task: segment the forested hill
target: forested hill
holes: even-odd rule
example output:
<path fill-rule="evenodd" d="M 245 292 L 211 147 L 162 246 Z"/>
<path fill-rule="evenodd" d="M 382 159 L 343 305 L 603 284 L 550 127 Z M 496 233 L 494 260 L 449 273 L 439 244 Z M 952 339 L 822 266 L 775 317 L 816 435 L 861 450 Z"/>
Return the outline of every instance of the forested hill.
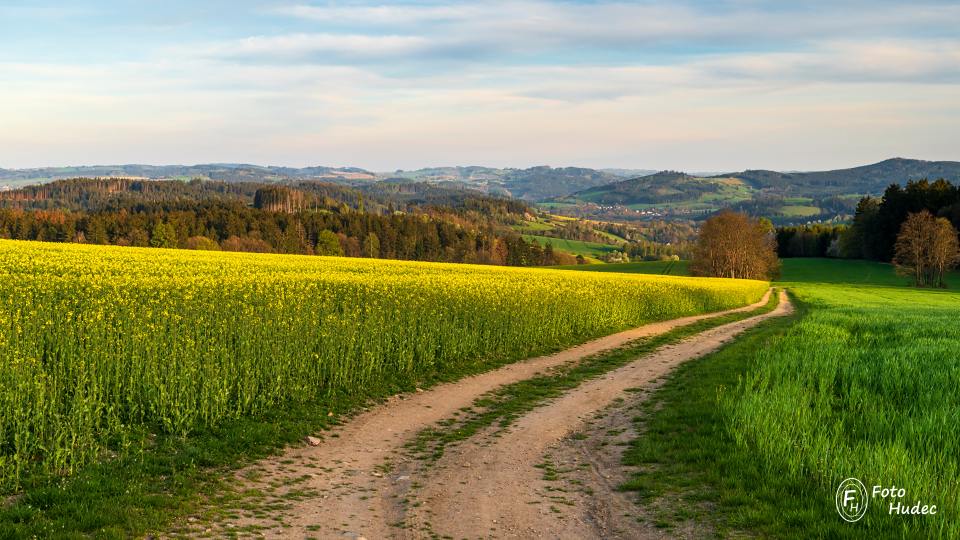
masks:
<path fill-rule="evenodd" d="M 339 168 L 319 166 L 302 168 L 232 164 L 168 165 L 162 166 L 134 165 L 59 167 L 14 170 L 0 169 L 0 190 L 9 189 L 77 177 L 189 180 L 193 179 L 216 180 L 234 183 L 275 183 L 292 184 L 304 181 L 320 181 L 361 187 L 372 183 L 427 183 L 457 188 L 467 188 L 477 191 L 531 201 L 543 200 L 618 181 L 625 177 L 653 172 L 640 170 L 598 170 L 586 168 L 537 166 L 524 169 L 483 167 L 479 166 L 426 168 L 409 171 L 374 172 L 352 167 Z"/>
<path fill-rule="evenodd" d="M 763 170 L 752 170 L 709 176 L 696 176 L 681 172 L 666 171 L 587 189 L 553 200 L 561 207 L 559 211 L 600 219 L 609 219 L 611 215 L 627 215 L 633 213 L 664 218 L 704 218 L 722 208 L 731 208 L 771 219 L 778 223 L 803 223 L 811 221 L 843 221 L 851 218 L 858 200 L 865 195 L 879 195 L 891 184 L 903 185 L 910 180 L 939 179 L 955 182 L 960 181 L 960 161 L 928 161 L 894 158 L 879 163 L 847 169 L 811 172 L 779 172 Z"/>
<path fill-rule="evenodd" d="M 608 204 L 652 204 L 690 200 L 701 200 L 707 194 L 718 200 L 751 198 L 751 196 L 790 195 L 817 197 L 853 194 L 879 195 L 891 184 L 902 184 L 909 180 L 930 179 L 960 180 L 960 162 L 948 161 L 929 161 L 895 158 L 874 164 L 846 169 L 810 172 L 780 172 L 765 170 L 750 170 L 706 177 L 701 177 L 674 171 L 666 171 L 590 188 L 571 195 L 569 199 Z M 744 186 L 740 189 L 734 188 L 737 184 Z"/>
<path fill-rule="evenodd" d="M 412 211 L 434 207 L 453 209 L 482 208 L 488 218 L 500 218 L 507 214 L 521 216 L 532 211 L 526 203 L 449 186 L 420 183 L 399 183 L 381 182 L 352 187 L 333 183 L 313 181 L 303 181 L 284 185 L 247 182 L 206 181 L 197 179 L 186 182 L 174 180 L 151 180 L 96 178 L 76 178 L 0 192 L 0 207 L 30 209 L 99 211 L 106 209 L 130 208 L 139 204 L 166 204 L 221 200 L 237 201 L 246 204 L 253 204 L 257 191 L 271 187 L 286 187 L 303 193 L 306 206 L 346 206 L 354 209 L 380 213 L 398 211 Z"/>
<path fill-rule="evenodd" d="M 927 161 L 914 159 L 894 158 L 874 164 L 845 169 L 809 172 L 779 172 L 767 170 L 750 170 L 716 176 L 740 178 L 756 189 L 772 189 L 806 196 L 853 193 L 864 194 L 879 194 L 892 183 L 903 183 L 909 180 L 929 179 L 933 180 L 941 178 L 953 182 L 960 180 L 960 161 Z"/>
<path fill-rule="evenodd" d="M 680 201 L 692 198 L 699 199 L 703 194 L 719 191 L 721 184 L 711 179 L 698 178 L 681 172 L 671 171 L 663 171 L 655 174 L 622 181 L 612 184 L 596 187 L 576 193 L 573 197 L 584 201 L 610 205 L 653 204 Z"/>
<path fill-rule="evenodd" d="M 339 168 L 320 166 L 302 168 L 231 164 L 168 165 L 159 166 L 135 164 L 120 165 L 49 167 L 22 169 L 0 169 L 0 184 L 15 187 L 77 177 L 99 177 L 155 179 L 176 179 L 187 180 L 195 178 L 233 182 L 274 182 L 292 179 L 318 179 L 330 181 L 342 181 L 371 180 L 376 179 L 374 173 L 353 167 Z"/>
<path fill-rule="evenodd" d="M 362 190 L 332 184 L 305 182 L 292 186 L 272 184 L 234 183 L 195 180 L 190 182 L 107 179 L 74 179 L 0 193 L 0 238 L 138 246 L 304 254 L 360 256 L 382 258 L 527 266 L 575 262 L 574 257 L 524 239 L 510 228 L 528 217 L 530 208 L 520 201 L 485 196 L 480 193 L 419 184 L 381 184 Z"/>
<path fill-rule="evenodd" d="M 18 207 L 90 210 L 92 204 L 136 200 L 148 202 L 169 201 L 184 197 L 191 200 L 237 199 L 252 205 L 254 191 L 266 184 L 287 186 L 321 199 L 328 198 L 354 209 L 378 212 L 421 210 L 428 206 L 454 208 L 483 201 L 512 200 L 517 204 L 508 211 L 519 215 L 528 211 L 528 202 L 551 212 L 602 221 L 671 220 L 702 219 L 725 207 L 769 218 L 780 225 L 820 221 L 844 221 L 852 218 L 858 199 L 865 195 L 879 195 L 887 186 L 924 178 L 960 182 L 960 162 L 894 158 L 870 165 L 837 170 L 806 172 L 785 172 L 750 170 L 719 175 L 694 175 L 670 170 L 648 175 L 647 171 L 538 166 L 524 169 L 480 167 L 441 167 L 379 173 L 353 168 L 311 167 L 301 168 L 222 164 L 183 166 L 153 166 L 137 165 L 19 170 L 0 170 L 0 203 L 20 198 Z M 87 189 L 77 198 L 66 192 L 79 188 L 52 183 L 50 188 L 24 186 L 50 183 L 51 179 L 77 171 L 128 186 L 114 193 L 107 183 L 102 189 Z M 149 184 L 148 179 L 174 184 Z M 501 209 L 506 203 L 500 202 L 493 206 Z M 194 180 L 204 181 L 197 189 Z M 24 198 L 32 200 L 27 207 Z"/>
<path fill-rule="evenodd" d="M 425 168 L 411 171 L 398 171 L 382 175 L 391 181 L 414 181 L 438 184 L 452 184 L 529 201 L 540 201 L 573 193 L 584 189 L 613 183 L 621 180 L 632 172 L 648 173 L 653 171 L 610 171 L 576 167 L 565 167 L 557 168 L 546 166 L 537 166 L 524 169 L 466 166 Z"/>

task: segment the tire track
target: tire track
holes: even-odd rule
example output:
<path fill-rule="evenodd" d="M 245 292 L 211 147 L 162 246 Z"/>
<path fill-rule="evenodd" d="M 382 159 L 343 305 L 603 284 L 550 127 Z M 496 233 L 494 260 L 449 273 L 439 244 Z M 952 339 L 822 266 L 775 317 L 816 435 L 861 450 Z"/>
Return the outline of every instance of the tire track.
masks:
<path fill-rule="evenodd" d="M 769 290 L 758 303 L 734 309 L 654 323 L 597 339 L 557 353 L 514 363 L 492 371 L 438 386 L 422 392 L 397 396 L 352 418 L 343 425 L 318 437 L 317 445 L 291 448 L 280 456 L 259 462 L 232 474 L 230 479 L 236 494 L 248 494 L 237 499 L 233 508 L 218 509 L 212 524 L 192 517 L 194 525 L 183 524 L 189 531 L 201 525 L 207 535 L 244 535 L 273 538 L 356 538 L 421 537 L 423 529 L 413 530 L 396 527 L 397 517 L 404 518 L 408 509 L 404 499 L 411 489 L 444 479 L 415 478 L 392 471 L 411 469 L 404 447 L 417 433 L 471 406 L 476 398 L 498 387 L 533 377 L 546 370 L 624 345 L 637 339 L 662 334 L 679 327 L 721 315 L 751 311 L 765 305 L 770 295 Z M 471 536 L 475 537 L 486 529 L 477 529 Z"/>
<path fill-rule="evenodd" d="M 786 295 L 781 291 L 780 303 L 774 311 L 714 328 L 660 349 L 606 375 L 586 382 L 546 405 L 536 409 L 515 421 L 506 431 L 498 431 L 495 437 L 476 437 L 448 449 L 430 475 L 423 479 L 424 488 L 417 494 L 421 505 L 410 510 L 407 517 L 414 531 L 429 530 L 444 537 L 463 538 L 626 538 L 659 537 L 656 531 L 639 524 L 632 516 L 629 496 L 616 491 L 623 470 L 615 464 L 594 461 L 594 474 L 581 475 L 578 492 L 557 490 L 544 476 L 544 469 L 556 469 L 547 455 L 564 437 L 583 428 L 594 417 L 608 407 L 628 389 L 652 387 L 659 379 L 681 363 L 713 352 L 744 331 L 770 318 L 788 314 L 793 310 Z"/>

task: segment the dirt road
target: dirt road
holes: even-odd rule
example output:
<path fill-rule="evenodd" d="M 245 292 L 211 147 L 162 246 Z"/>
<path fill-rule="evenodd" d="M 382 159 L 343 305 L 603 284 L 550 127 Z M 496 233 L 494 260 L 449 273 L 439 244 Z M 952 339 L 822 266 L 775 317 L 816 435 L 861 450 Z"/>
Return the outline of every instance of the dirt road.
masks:
<path fill-rule="evenodd" d="M 542 480 L 545 457 L 566 435 L 584 428 L 585 422 L 623 395 L 625 389 L 647 386 L 681 362 L 706 354 L 748 328 L 769 317 L 785 314 L 791 308 L 784 294 L 776 311 L 714 328 L 676 344 L 662 348 L 604 376 L 585 383 L 517 420 L 506 432 L 482 433 L 448 450 L 435 466 L 425 467 L 410 458 L 403 448 L 417 433 L 455 415 L 481 395 L 500 386 L 532 377 L 546 370 L 719 314 L 710 314 L 655 323 L 595 340 L 558 353 L 512 364 L 490 372 L 414 394 L 400 396 L 359 415 L 329 434 L 317 445 L 290 449 L 283 455 L 241 470 L 236 476 L 237 492 L 250 494 L 210 524 L 211 535 L 228 532 L 278 538 L 420 538 L 435 535 L 459 538 L 496 537 L 548 538 L 635 537 L 639 532 L 622 518 L 630 503 L 614 490 L 617 480 L 611 477 L 617 470 L 615 457 L 608 458 L 610 472 L 600 471 L 578 496 L 579 501 L 556 499 Z M 766 303 L 767 295 L 759 303 L 723 313 L 750 311 Z M 569 511 L 556 511 L 560 503 Z"/>

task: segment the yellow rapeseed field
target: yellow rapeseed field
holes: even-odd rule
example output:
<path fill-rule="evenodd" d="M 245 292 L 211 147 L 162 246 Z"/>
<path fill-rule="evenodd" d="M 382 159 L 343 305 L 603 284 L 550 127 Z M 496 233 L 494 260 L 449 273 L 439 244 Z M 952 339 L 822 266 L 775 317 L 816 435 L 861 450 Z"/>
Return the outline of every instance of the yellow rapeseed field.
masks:
<path fill-rule="evenodd" d="M 307 402 L 329 392 L 352 391 L 382 393 L 434 378 L 475 371 L 643 323 L 732 307 L 758 300 L 768 285 L 762 282 L 593 273 L 361 259 L 203 252 L 0 241 L 0 487 L 15 487 L 25 473 L 66 474 L 123 446 L 125 436 L 135 427 L 186 435 L 198 428 L 294 401 Z"/>

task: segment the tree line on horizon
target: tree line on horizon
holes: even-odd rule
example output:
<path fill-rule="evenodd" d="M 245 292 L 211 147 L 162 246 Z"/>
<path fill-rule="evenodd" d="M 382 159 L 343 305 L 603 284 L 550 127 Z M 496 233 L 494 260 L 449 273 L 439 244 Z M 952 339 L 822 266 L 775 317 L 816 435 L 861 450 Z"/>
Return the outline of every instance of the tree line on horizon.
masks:
<path fill-rule="evenodd" d="M 848 225 L 814 224 L 779 228 L 777 232 L 778 256 L 783 257 L 834 257 L 870 260 L 893 263 L 901 274 L 910 276 L 918 286 L 945 286 L 944 275 L 957 264 L 960 222 L 960 188 L 943 178 L 932 182 L 926 180 L 908 181 L 904 187 L 894 183 L 889 186 L 881 197 L 863 197 L 858 203 L 852 223 Z"/>
<path fill-rule="evenodd" d="M 777 228 L 777 248 L 779 257 L 833 257 L 892 262 L 895 257 L 897 238 L 909 215 L 926 211 L 934 217 L 946 219 L 955 229 L 960 229 L 960 188 L 943 178 L 932 182 L 926 180 L 908 181 L 905 186 L 894 184 L 889 186 L 881 197 L 863 196 L 857 205 L 852 223 L 848 225 L 828 224 L 812 224 Z"/>
<path fill-rule="evenodd" d="M 768 220 L 729 210 L 724 210 L 707 219 L 701 227 L 691 260 L 690 271 L 692 275 L 737 278 L 769 279 L 777 276 L 779 269 L 779 257 L 837 257 L 874 260 L 893 263 L 899 275 L 909 276 L 917 287 L 931 286 L 945 287 L 945 275 L 960 262 L 960 238 L 957 231 L 960 220 L 960 188 L 941 178 L 933 183 L 926 180 L 910 181 L 903 187 L 895 184 L 888 187 L 881 198 L 864 197 L 859 201 L 852 225 L 819 224 L 774 228 Z"/>
<path fill-rule="evenodd" d="M 685 255 L 695 231 L 689 222 L 651 222 L 643 227 L 572 220 L 548 231 L 536 231 L 537 238 L 525 238 L 516 227 L 535 219 L 536 213 L 526 202 L 449 187 L 405 182 L 389 182 L 353 187 L 313 181 L 288 184 L 231 183 L 196 179 L 190 181 L 101 178 L 77 178 L 0 192 L 0 238 L 31 240 L 215 250 L 328 255 L 523 266 L 584 264 L 586 259 L 553 247 L 565 240 L 609 243 L 611 234 L 623 239 L 620 255 L 631 260 L 656 260 Z"/>
<path fill-rule="evenodd" d="M 233 186 L 219 187 L 199 201 L 176 181 L 167 187 L 144 183 L 143 191 L 172 190 L 176 197 L 105 198 L 93 210 L 21 208 L 17 203 L 30 202 L 22 193 L 3 194 L 8 207 L 0 208 L 0 238 L 126 246 L 362 257 L 520 266 L 576 264 L 573 256 L 504 231 L 491 216 L 509 216 L 526 207 L 507 200 L 478 196 L 465 198 L 458 207 L 423 206 L 411 213 L 390 208 L 375 212 L 365 211 L 362 200 L 354 207 L 331 198 L 307 197 L 303 191 L 282 186 L 260 187 L 253 195 L 253 207 L 233 195 Z M 82 208 L 83 200 L 103 195 L 69 183 L 51 188 L 38 187 L 32 195 L 34 199 L 55 189 L 69 193 L 74 208 Z"/>
<path fill-rule="evenodd" d="M 0 238 L 153 247 L 325 255 L 521 266 L 538 266 L 585 263 L 583 258 L 555 249 L 549 239 L 527 240 L 510 227 L 533 218 L 527 205 L 519 201 L 408 184 L 382 186 L 367 199 L 355 189 L 318 183 L 298 186 L 103 179 L 78 179 L 0 193 Z M 723 270 L 693 266 L 701 275 L 772 276 L 777 268 L 766 253 L 770 246 L 774 262 L 778 257 L 842 257 L 894 262 L 921 285 L 943 285 L 943 274 L 957 261 L 950 253 L 960 221 L 960 188 L 943 179 L 932 182 L 921 180 L 888 187 L 882 197 L 862 197 L 851 225 L 819 224 L 774 228 L 768 220 L 735 221 L 727 210 L 714 217 L 734 225 L 719 227 L 713 218 L 703 224 L 696 247 L 682 240 L 694 230 L 687 224 L 655 224 L 642 228 L 607 223 L 601 230 L 625 239 L 621 256 L 625 260 L 650 260 L 689 254 L 695 262 L 706 260 L 705 242 L 733 246 L 734 260 L 723 263 Z M 603 241 L 596 227 L 578 220 L 546 233 L 562 240 Z M 739 245 L 750 240 L 752 256 L 742 256 Z M 914 242 L 901 241 L 908 222 Z"/>

